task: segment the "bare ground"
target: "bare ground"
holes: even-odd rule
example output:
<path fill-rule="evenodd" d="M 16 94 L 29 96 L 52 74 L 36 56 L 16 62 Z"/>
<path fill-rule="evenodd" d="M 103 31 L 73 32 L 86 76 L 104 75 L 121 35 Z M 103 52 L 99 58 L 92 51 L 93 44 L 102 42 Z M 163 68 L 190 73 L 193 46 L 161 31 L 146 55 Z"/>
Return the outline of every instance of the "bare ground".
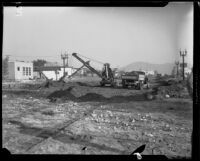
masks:
<path fill-rule="evenodd" d="M 11 153 L 18 154 L 129 154 L 142 144 L 146 144 L 146 148 L 143 154 L 164 155 L 168 157 L 191 157 L 192 112 L 192 102 L 185 89 L 181 90 L 182 95 L 176 98 L 173 92 L 171 97 L 166 98 L 162 88 L 167 88 L 158 80 L 152 80 L 151 84 L 152 88 L 148 89 L 140 90 L 104 87 L 99 87 L 98 80 L 82 78 L 73 80 L 64 84 L 62 83 L 56 83 L 48 88 L 44 88 L 41 83 L 20 83 L 22 84 L 13 83 L 11 87 L 4 83 L 2 96 L 3 136 L 3 147 L 6 147 Z"/>

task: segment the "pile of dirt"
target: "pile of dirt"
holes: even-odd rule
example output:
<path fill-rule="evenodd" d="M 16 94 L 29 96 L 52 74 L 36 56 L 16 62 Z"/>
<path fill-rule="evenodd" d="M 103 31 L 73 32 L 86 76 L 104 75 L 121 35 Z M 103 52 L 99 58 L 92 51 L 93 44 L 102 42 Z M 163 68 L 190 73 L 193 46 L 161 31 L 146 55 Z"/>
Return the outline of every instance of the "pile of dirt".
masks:
<path fill-rule="evenodd" d="M 64 90 L 59 90 L 55 91 L 46 97 L 51 100 L 57 98 L 68 100 L 75 100 L 76 98 L 73 94 L 72 95 L 70 91 L 74 88 L 70 87 L 68 89 Z"/>
<path fill-rule="evenodd" d="M 52 93 L 48 96 L 47 97 L 48 99 L 53 100 L 56 98 L 61 99 L 64 101 L 64 100 L 79 101 L 104 101 L 108 99 L 103 96 L 95 93 L 88 93 L 84 95 L 78 97 L 74 94 L 73 87 L 69 87 L 68 89 L 64 90 L 58 90 Z"/>
<path fill-rule="evenodd" d="M 91 86 L 89 83 L 79 82 L 75 82 L 80 86 Z"/>
<path fill-rule="evenodd" d="M 89 102 L 87 101 L 94 102 L 111 102 L 116 103 L 120 102 L 141 101 L 152 100 L 151 98 L 150 100 L 147 94 L 148 93 L 139 93 L 132 95 L 115 95 L 115 93 L 109 97 L 105 97 L 102 92 L 96 93 L 91 90 L 85 89 L 85 92 L 83 89 L 81 90 L 75 87 L 70 87 L 66 89 L 57 90 L 53 92 L 49 95 L 46 97 L 52 102 L 56 102 L 57 100 L 61 100 L 63 101 L 68 100 L 80 102 Z"/>
<path fill-rule="evenodd" d="M 80 101 L 105 101 L 109 99 L 101 95 L 94 93 L 87 93 L 87 94 L 78 98 Z"/>
<path fill-rule="evenodd" d="M 189 96 L 188 92 L 186 88 L 183 84 L 179 83 L 174 83 L 176 84 L 173 84 L 169 86 L 162 86 L 158 87 L 157 92 L 157 94 L 165 97 L 169 97 L 180 98 L 189 98 Z"/>

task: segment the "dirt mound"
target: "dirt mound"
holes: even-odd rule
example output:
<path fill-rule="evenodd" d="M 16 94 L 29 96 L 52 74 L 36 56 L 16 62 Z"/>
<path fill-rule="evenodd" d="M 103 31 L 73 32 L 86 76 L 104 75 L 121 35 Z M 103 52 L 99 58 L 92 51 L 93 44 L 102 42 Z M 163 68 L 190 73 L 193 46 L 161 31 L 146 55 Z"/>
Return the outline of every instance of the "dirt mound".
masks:
<path fill-rule="evenodd" d="M 164 86 L 158 87 L 157 94 L 163 96 L 164 96 L 168 95 L 169 97 L 182 98 L 187 98 L 189 97 L 188 92 L 186 88 L 183 84 L 179 83 L 175 83 L 177 84 L 173 84 L 169 86 Z"/>
<path fill-rule="evenodd" d="M 61 81 L 60 82 L 58 81 L 45 81 L 47 82 L 43 82 L 40 86 L 39 88 L 45 88 L 56 87 L 60 87 L 65 86 L 65 83 Z"/>
<path fill-rule="evenodd" d="M 69 89 L 63 90 L 59 90 L 55 91 L 46 97 L 51 100 L 51 99 L 58 98 L 64 99 L 67 100 L 74 100 L 77 98 L 73 95 L 72 95 L 70 91 L 74 88 L 72 87 L 67 88 Z"/>
<path fill-rule="evenodd" d="M 109 99 L 101 95 L 94 93 L 89 93 L 85 95 L 78 98 L 78 100 L 83 101 L 104 101 L 109 100 Z"/>
<path fill-rule="evenodd" d="M 80 86 L 91 86 L 89 84 L 81 82 L 75 82 Z"/>
<path fill-rule="evenodd" d="M 107 98 L 101 95 L 94 93 L 88 93 L 82 96 L 78 97 L 73 94 L 75 92 L 72 92 L 73 88 L 71 87 L 67 88 L 69 89 L 63 90 L 59 90 L 54 92 L 50 94 L 47 98 L 51 100 L 57 98 L 64 100 L 80 101 L 106 101 L 107 99 Z"/>
<path fill-rule="evenodd" d="M 74 88 L 76 87 L 69 87 L 68 89 L 64 90 L 59 90 L 55 91 L 48 96 L 47 98 L 54 102 L 57 100 L 55 99 L 60 99 L 64 101 L 65 100 L 70 100 L 80 102 L 102 102 L 119 103 L 124 102 L 137 101 L 141 101 L 152 100 L 152 98 L 149 99 L 148 94 L 138 94 L 126 96 L 121 95 L 113 96 L 109 97 L 109 98 L 104 96 L 100 94 L 94 93 L 88 93 L 81 95 L 77 96 L 74 91 Z"/>

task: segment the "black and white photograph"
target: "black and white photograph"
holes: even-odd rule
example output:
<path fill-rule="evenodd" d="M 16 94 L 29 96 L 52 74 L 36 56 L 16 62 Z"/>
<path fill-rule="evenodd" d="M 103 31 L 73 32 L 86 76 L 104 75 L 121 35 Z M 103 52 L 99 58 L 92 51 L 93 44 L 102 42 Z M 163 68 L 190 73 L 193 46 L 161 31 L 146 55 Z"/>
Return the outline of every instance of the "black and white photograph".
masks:
<path fill-rule="evenodd" d="M 190 159 L 192 155 L 193 103 L 193 26 L 194 14 L 192 2 L 169 2 L 165 7 L 111 7 L 63 6 L 3 6 L 2 87 L 2 147 L 7 149 L 12 154 L 43 154 L 106 155 L 133 155 L 140 159 L 145 155 L 162 155 L 168 158 L 185 158 Z"/>

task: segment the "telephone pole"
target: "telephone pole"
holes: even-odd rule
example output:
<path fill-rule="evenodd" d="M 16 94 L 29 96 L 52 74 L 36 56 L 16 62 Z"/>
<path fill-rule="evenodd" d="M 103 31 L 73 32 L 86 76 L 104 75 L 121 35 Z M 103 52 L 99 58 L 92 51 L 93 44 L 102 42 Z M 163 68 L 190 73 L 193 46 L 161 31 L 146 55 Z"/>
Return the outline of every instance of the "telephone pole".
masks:
<path fill-rule="evenodd" d="M 63 55 L 61 51 L 61 59 L 63 59 L 63 68 L 64 66 L 63 77 L 65 74 L 65 59 L 67 59 L 67 68 L 68 66 L 68 54 L 66 54 L 66 50 L 64 54 Z"/>
<path fill-rule="evenodd" d="M 68 53 L 66 57 L 67 61 L 67 66 L 68 68 L 68 63 L 69 55 Z"/>
<path fill-rule="evenodd" d="M 178 79 L 179 72 L 178 69 L 179 65 L 179 61 L 175 61 L 175 64 L 177 68 L 177 73 L 176 74 Z"/>
<path fill-rule="evenodd" d="M 181 51 L 180 49 L 180 55 L 182 58 L 183 62 L 182 66 L 183 70 L 182 69 L 183 75 L 183 80 L 185 80 L 184 69 L 185 66 L 184 62 L 184 58 L 187 54 L 186 48 L 185 51 Z"/>

